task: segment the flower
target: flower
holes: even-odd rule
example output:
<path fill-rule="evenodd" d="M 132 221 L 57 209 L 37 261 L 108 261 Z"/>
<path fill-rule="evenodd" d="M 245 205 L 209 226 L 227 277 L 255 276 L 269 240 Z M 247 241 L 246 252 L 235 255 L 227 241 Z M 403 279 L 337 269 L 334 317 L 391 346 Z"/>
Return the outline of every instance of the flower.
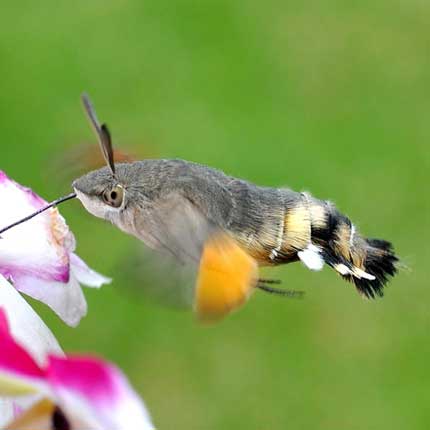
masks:
<path fill-rule="evenodd" d="M 7 423 L 2 428 L 12 429 L 33 428 L 37 426 L 37 430 L 66 429 L 77 430 L 81 429 L 102 430 L 148 430 L 154 428 L 144 405 L 120 370 L 111 364 L 95 357 L 48 355 L 46 364 L 42 365 L 35 361 L 28 349 L 14 339 L 4 310 L 0 308 L 0 381 L 0 395 L 24 399 L 37 395 L 37 400 L 18 411 L 18 416 Z"/>
<path fill-rule="evenodd" d="M 11 335 L 30 352 L 34 360 L 40 365 L 46 364 L 47 354 L 52 353 L 59 355 L 63 355 L 62 351 L 57 341 L 49 329 L 24 299 L 10 283 L 0 274 L 0 307 L 7 318 Z M 0 427 L 14 418 L 20 409 L 38 399 L 38 394 L 37 396 L 26 398 L 23 404 L 20 400 L 0 399 Z"/>
<path fill-rule="evenodd" d="M 110 283 L 109 279 L 92 270 L 74 253 L 75 247 L 75 239 L 57 208 L 53 208 L 28 221 L 5 232 L 0 240 L 0 273 L 13 283 L 16 289 L 48 305 L 69 325 L 76 326 L 87 311 L 87 305 L 79 283 L 92 287 L 99 287 L 103 284 Z M 18 219 L 31 213 L 48 203 L 31 190 L 9 179 L 4 172 L 0 171 L 0 195 L 4 204 L 0 213 L 0 226 L 5 226 Z"/>

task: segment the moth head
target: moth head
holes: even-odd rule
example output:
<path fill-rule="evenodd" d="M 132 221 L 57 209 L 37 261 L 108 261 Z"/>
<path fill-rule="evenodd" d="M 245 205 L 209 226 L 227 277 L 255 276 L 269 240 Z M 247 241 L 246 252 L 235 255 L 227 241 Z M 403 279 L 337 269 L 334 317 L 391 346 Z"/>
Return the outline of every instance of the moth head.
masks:
<path fill-rule="evenodd" d="M 94 215 L 103 218 L 111 219 L 113 214 L 124 209 L 126 200 L 126 190 L 123 184 L 120 183 L 117 178 L 113 176 L 108 168 L 105 167 L 98 170 L 93 171 L 75 180 L 72 185 L 76 193 L 77 197 L 88 211 Z"/>

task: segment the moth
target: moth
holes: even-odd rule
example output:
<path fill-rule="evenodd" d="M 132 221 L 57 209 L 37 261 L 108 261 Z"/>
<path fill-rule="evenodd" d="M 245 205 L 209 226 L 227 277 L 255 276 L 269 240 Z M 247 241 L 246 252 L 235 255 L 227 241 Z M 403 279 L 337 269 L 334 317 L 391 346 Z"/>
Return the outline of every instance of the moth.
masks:
<path fill-rule="evenodd" d="M 311 270 L 321 270 L 326 263 L 344 279 L 353 283 L 360 294 L 367 299 L 382 296 L 388 279 L 396 274 L 397 258 L 389 241 L 363 237 L 349 218 L 339 212 L 331 202 L 318 199 L 306 192 L 296 192 L 286 188 L 261 187 L 247 181 L 230 176 L 219 170 L 195 163 L 178 159 L 149 159 L 127 163 L 115 163 L 110 132 L 106 124 L 100 124 L 88 95 L 82 95 L 85 110 L 97 136 L 107 166 L 86 174 L 73 182 L 74 193 L 88 212 L 111 223 L 142 241 L 156 253 L 179 266 L 192 267 L 195 275 L 192 293 L 193 306 L 200 319 L 216 321 L 244 304 L 256 288 L 287 295 L 295 295 L 290 291 L 277 289 L 271 285 L 275 281 L 259 278 L 259 266 L 274 266 L 300 261 Z M 165 270 L 170 272 L 170 264 L 166 263 Z"/>

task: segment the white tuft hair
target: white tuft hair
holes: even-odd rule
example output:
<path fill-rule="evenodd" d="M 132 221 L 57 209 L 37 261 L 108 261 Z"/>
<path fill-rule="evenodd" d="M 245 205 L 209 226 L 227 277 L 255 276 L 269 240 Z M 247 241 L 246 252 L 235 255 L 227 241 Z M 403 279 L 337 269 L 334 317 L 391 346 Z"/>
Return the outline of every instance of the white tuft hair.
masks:
<path fill-rule="evenodd" d="M 311 270 L 320 271 L 323 267 L 324 261 L 321 255 L 321 249 L 316 246 L 310 243 L 304 251 L 299 251 L 297 255 L 304 264 Z"/>
<path fill-rule="evenodd" d="M 334 267 L 334 269 L 342 275 L 347 275 L 351 274 L 351 272 L 349 268 L 346 265 L 342 264 L 336 264 Z"/>

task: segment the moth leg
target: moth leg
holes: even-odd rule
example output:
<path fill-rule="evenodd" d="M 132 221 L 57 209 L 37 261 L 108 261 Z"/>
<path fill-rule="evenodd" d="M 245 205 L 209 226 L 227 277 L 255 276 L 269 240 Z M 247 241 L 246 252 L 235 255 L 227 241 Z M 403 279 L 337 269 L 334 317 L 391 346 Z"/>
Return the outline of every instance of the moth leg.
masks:
<path fill-rule="evenodd" d="M 259 278 L 258 281 L 259 284 L 281 284 L 282 282 L 281 280 L 277 279 L 273 279 Z"/>
<path fill-rule="evenodd" d="M 277 288 L 270 285 L 277 284 L 281 284 L 281 280 L 269 279 L 264 279 L 260 278 L 255 287 L 270 294 L 274 294 L 286 297 L 295 298 L 302 298 L 305 293 L 304 291 L 294 290 L 290 290 Z"/>

